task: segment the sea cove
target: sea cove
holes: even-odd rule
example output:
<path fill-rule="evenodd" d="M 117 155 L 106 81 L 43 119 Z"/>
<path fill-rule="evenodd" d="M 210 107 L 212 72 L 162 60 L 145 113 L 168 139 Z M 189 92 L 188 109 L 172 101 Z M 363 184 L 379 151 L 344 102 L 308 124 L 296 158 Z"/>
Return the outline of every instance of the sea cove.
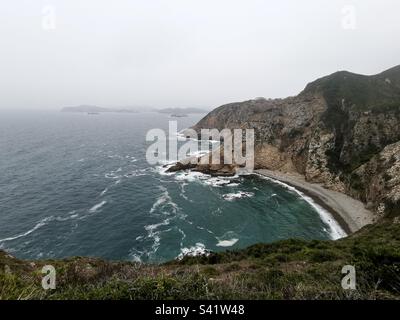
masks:
<path fill-rule="evenodd" d="M 8 113 L 1 117 L 0 122 L 6 133 L 0 137 L 2 152 L 0 156 L 0 168 L 3 174 L 0 184 L 3 200 L 0 204 L 0 248 L 12 252 L 16 257 L 33 259 L 78 256 L 95 256 L 104 258 L 146 262 L 161 262 L 185 256 L 230 249 L 244 248 L 252 244 L 290 238 L 313 239 L 329 239 L 337 237 L 331 229 L 333 225 L 321 219 L 322 211 L 314 207 L 297 193 L 278 184 L 254 175 L 226 177 L 212 177 L 196 172 L 187 171 L 168 173 L 163 165 L 148 165 L 145 156 L 148 145 L 145 138 L 148 130 L 157 127 L 167 130 L 171 119 L 167 115 L 156 113 L 122 114 L 107 113 L 97 117 L 90 117 L 85 114 L 51 113 Z M 202 115 L 192 115 L 178 120 L 178 131 L 190 127 L 200 119 Z M 31 167 L 24 167 L 28 161 Z"/>

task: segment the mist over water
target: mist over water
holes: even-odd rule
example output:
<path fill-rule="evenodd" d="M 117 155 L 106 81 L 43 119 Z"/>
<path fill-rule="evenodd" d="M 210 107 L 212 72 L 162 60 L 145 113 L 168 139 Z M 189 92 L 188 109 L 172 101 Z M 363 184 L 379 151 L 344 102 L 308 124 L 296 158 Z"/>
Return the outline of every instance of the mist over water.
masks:
<path fill-rule="evenodd" d="M 169 115 L 154 113 L 120 114 L 114 113 L 94 115 L 52 112 L 1 112 L 0 124 L 0 247 L 21 258 L 59 258 L 79 255 L 139 261 L 161 262 L 187 254 L 241 248 L 260 242 L 269 242 L 290 238 L 315 239 L 329 239 L 331 235 L 329 226 L 322 221 L 317 211 L 298 194 L 277 184 L 254 175 L 226 178 L 213 178 L 197 173 L 166 174 L 163 166 L 150 166 L 145 159 L 146 150 L 149 144 L 145 139 L 147 131 L 154 128 L 168 129 Z M 178 129 L 184 129 L 196 123 L 204 115 L 192 115 L 178 119 Z"/>

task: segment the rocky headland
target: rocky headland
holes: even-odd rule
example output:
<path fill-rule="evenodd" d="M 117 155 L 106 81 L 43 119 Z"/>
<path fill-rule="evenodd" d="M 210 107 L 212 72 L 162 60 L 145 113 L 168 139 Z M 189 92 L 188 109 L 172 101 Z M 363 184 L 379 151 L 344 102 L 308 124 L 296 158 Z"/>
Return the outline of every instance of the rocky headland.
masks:
<path fill-rule="evenodd" d="M 376 75 L 368 76 L 341 71 L 309 83 L 299 95 L 282 99 L 258 99 L 224 105 L 212 111 L 192 128 L 200 134 L 201 129 L 255 129 L 255 169 L 265 169 L 282 173 L 302 175 L 306 182 L 319 184 L 327 189 L 346 194 L 364 203 L 367 209 L 375 213 L 374 219 L 389 215 L 393 216 L 400 214 L 400 65 Z M 205 165 L 186 160 L 179 163 L 168 170 L 173 171 L 189 169 L 213 175 L 233 175 L 238 168 L 234 165 Z"/>

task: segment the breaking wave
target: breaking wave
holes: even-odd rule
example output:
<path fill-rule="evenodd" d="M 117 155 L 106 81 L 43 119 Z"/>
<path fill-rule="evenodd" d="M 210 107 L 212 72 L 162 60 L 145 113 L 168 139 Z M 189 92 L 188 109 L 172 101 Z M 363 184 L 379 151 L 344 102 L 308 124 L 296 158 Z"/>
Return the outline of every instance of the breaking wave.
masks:
<path fill-rule="evenodd" d="M 240 192 L 234 193 L 229 193 L 222 196 L 223 198 L 224 199 L 228 201 L 233 201 L 237 199 L 245 198 L 249 198 L 254 196 L 254 193 L 250 192 L 238 191 Z"/>
<path fill-rule="evenodd" d="M 328 232 L 332 240 L 336 240 L 344 237 L 347 235 L 346 233 L 339 224 L 333 217 L 330 212 L 329 212 L 320 206 L 310 197 L 305 194 L 294 187 L 287 184 L 281 181 L 262 175 L 256 174 L 260 177 L 280 185 L 291 191 L 295 192 L 298 195 L 315 209 L 319 215 L 321 219 L 329 228 Z"/>
<path fill-rule="evenodd" d="M 181 248 L 181 252 L 177 257 L 178 260 L 182 260 L 183 258 L 187 256 L 192 257 L 202 255 L 206 255 L 207 257 L 210 253 L 210 251 L 206 249 L 205 245 L 202 243 L 197 243 L 193 246 L 189 247 Z"/>
<path fill-rule="evenodd" d="M 98 211 L 100 209 L 107 203 L 107 201 L 103 201 L 95 205 L 91 208 L 90 207 L 89 212 L 93 213 Z"/>

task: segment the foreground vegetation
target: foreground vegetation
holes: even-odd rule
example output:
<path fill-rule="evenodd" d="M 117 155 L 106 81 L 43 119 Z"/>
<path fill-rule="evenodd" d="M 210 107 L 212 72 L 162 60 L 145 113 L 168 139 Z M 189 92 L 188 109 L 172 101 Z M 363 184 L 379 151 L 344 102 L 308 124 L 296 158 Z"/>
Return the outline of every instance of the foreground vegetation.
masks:
<path fill-rule="evenodd" d="M 99 259 L 78 257 L 63 260 L 31 261 L 19 260 L 0 250 L 0 299 L 400 299 L 400 219 L 396 217 L 365 228 L 348 238 L 337 241 L 314 241 L 288 240 L 270 244 L 258 244 L 242 250 L 219 253 L 198 257 L 188 257 L 180 261 L 174 261 L 161 265 L 147 265 L 128 262 L 110 262 Z M 43 290 L 41 286 L 41 267 L 47 264 L 53 265 L 57 271 L 57 285 L 55 290 Z M 356 290 L 343 290 L 341 284 L 343 276 L 341 272 L 343 265 L 355 265 L 357 285 Z"/>

